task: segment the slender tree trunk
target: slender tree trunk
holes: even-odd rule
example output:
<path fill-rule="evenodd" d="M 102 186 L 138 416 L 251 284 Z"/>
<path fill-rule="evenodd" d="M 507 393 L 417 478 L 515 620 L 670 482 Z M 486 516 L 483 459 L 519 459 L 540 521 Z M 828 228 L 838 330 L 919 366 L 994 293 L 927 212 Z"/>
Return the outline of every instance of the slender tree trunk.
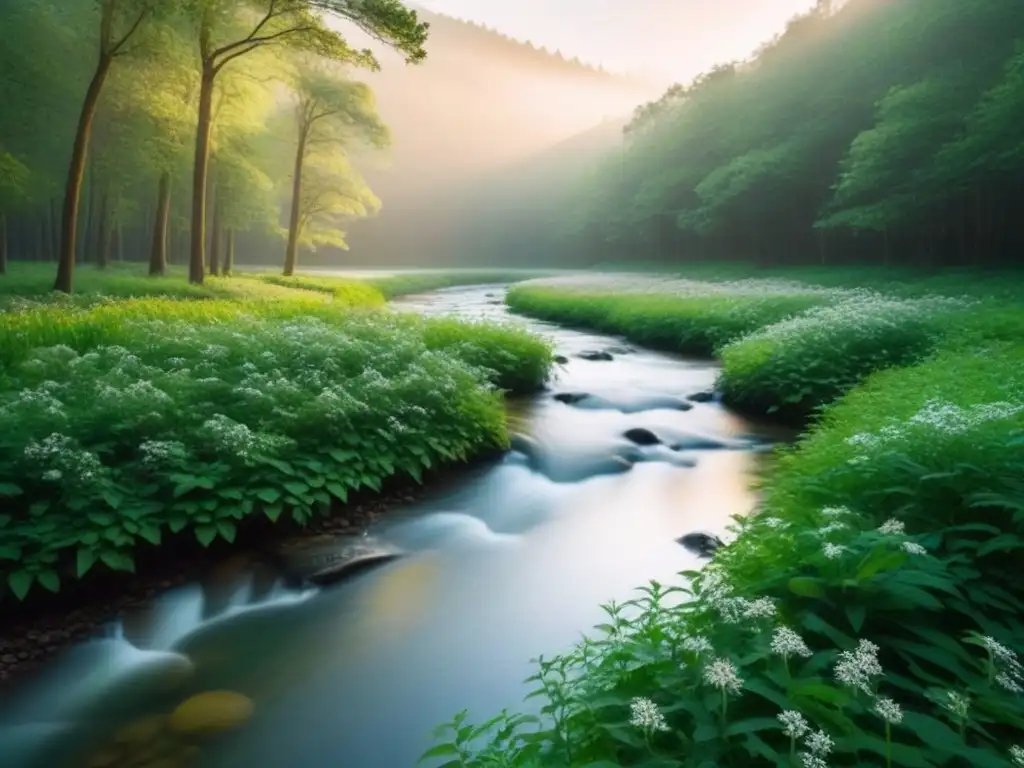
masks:
<path fill-rule="evenodd" d="M 57 212 L 56 199 L 51 197 L 48 202 L 49 234 L 51 246 L 50 251 L 55 262 L 59 259 L 60 245 L 59 218 Z"/>
<path fill-rule="evenodd" d="M 108 266 L 110 246 L 111 245 L 109 219 L 109 193 L 105 189 L 101 192 L 97 224 L 96 248 L 95 260 L 97 268 L 104 269 Z"/>
<path fill-rule="evenodd" d="M 124 248 L 123 227 L 121 223 L 117 221 L 114 231 L 114 259 L 118 262 L 122 262 L 124 258 Z"/>
<path fill-rule="evenodd" d="M 205 241 L 206 205 L 210 141 L 212 122 L 212 101 L 215 73 L 212 62 L 204 61 L 200 89 L 194 161 L 190 243 L 189 282 L 202 285 L 204 279 L 205 265 Z"/>
<path fill-rule="evenodd" d="M 54 290 L 68 293 L 72 293 L 76 250 L 77 219 L 86 160 L 91 133 L 102 89 L 110 69 L 112 57 L 104 52 L 100 57 L 87 91 L 80 114 L 66 181 L 62 220 L 61 250 Z"/>
<path fill-rule="evenodd" d="M 155 214 L 150 253 L 149 270 L 149 275 L 164 275 L 166 271 L 167 259 L 168 226 L 170 209 L 170 176 L 169 172 L 164 172 L 159 179 L 157 208 Z"/>
<path fill-rule="evenodd" d="M 220 272 L 220 254 L 221 236 L 220 213 L 220 192 L 215 187 L 213 195 L 214 199 L 212 209 L 211 236 L 209 260 L 209 271 L 211 276 L 218 276 Z"/>
<path fill-rule="evenodd" d="M 0 212 L 0 275 L 4 275 L 7 273 L 8 251 L 8 242 L 7 219 L 5 213 Z"/>
<path fill-rule="evenodd" d="M 301 222 L 302 188 L 302 177 L 308 132 L 307 126 L 300 126 L 300 131 L 293 171 L 293 191 L 290 214 L 288 239 L 283 269 L 283 276 L 292 276 L 296 271 Z"/>
<path fill-rule="evenodd" d="M 226 234 L 226 242 L 223 272 L 224 276 L 230 276 L 233 270 L 235 254 L 235 232 L 233 228 L 228 228 Z"/>

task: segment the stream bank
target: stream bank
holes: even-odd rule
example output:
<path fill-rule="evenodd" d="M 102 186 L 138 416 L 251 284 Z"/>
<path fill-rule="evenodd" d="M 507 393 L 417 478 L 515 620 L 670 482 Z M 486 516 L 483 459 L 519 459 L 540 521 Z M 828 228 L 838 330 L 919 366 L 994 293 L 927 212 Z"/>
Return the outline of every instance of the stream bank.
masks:
<path fill-rule="evenodd" d="M 114 625 L 106 638 L 81 647 L 50 668 L 33 688 L 11 699 L 0 713 L 0 740 L 6 753 L 26 756 L 11 768 L 86 764 L 117 730 L 141 715 L 163 718 L 191 695 L 213 690 L 234 691 L 254 704 L 246 723 L 195 751 L 174 747 L 200 767 L 223 768 L 235 765 L 409 767 L 430 741 L 430 729 L 452 712 L 467 706 L 479 713 L 519 704 L 531 656 L 561 651 L 599 620 L 602 601 L 628 598 L 637 585 L 700 566 L 701 558 L 676 542 L 694 530 L 723 535 L 732 515 L 749 512 L 755 501 L 747 484 L 761 440 L 776 437 L 734 416 L 705 396 L 716 378 L 715 365 L 631 348 L 617 340 L 530 322 L 526 326 L 551 337 L 565 361 L 547 393 L 519 403 L 511 421 L 521 448 L 388 515 L 371 528 L 373 534 L 408 554 L 324 590 L 287 590 L 278 585 L 243 584 L 223 601 L 214 601 L 196 585 L 161 596 L 141 626 Z M 406 311 L 508 320 L 498 287 L 446 290 L 399 302 Z M 569 403 L 564 394 L 586 395 Z"/>

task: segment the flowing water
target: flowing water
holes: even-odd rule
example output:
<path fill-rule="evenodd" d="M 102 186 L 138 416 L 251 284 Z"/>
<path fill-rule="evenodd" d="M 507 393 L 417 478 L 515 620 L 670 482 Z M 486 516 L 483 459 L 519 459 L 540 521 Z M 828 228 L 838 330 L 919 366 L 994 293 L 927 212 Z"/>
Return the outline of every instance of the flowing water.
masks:
<path fill-rule="evenodd" d="M 410 768 L 430 742 L 430 729 L 465 707 L 481 719 L 507 706 L 520 708 L 532 657 L 564 651 L 602 618 L 601 603 L 626 599 L 651 578 L 666 581 L 701 562 L 674 540 L 695 530 L 723 533 L 732 516 L 749 511 L 755 501 L 748 487 L 758 437 L 771 438 L 711 401 L 680 409 L 675 399 L 713 387 L 715 365 L 632 349 L 615 352 L 612 361 L 584 361 L 578 353 L 626 345 L 621 341 L 514 318 L 554 340 L 558 353 L 568 358 L 545 393 L 510 405 L 513 430 L 532 438 L 529 457 L 517 451 L 392 516 L 374 533 L 411 553 L 324 590 L 240 589 L 213 616 L 199 586 L 163 596 L 143 640 L 129 641 L 120 627 L 66 655 L 27 691 L 0 705 L 0 763 L 6 768 L 84 768 L 117 728 L 144 715 L 167 713 L 192 693 L 229 689 L 251 698 L 256 710 L 245 726 L 190 750 L 164 751 L 161 760 L 93 761 L 96 768 L 201 768 Z M 397 303 L 401 310 L 508 321 L 500 286 L 441 290 Z M 622 435 L 637 426 L 653 430 L 666 444 L 639 448 Z M 554 398 L 565 391 L 597 396 L 572 406 Z M 612 454 L 627 456 L 634 465 L 626 471 Z"/>

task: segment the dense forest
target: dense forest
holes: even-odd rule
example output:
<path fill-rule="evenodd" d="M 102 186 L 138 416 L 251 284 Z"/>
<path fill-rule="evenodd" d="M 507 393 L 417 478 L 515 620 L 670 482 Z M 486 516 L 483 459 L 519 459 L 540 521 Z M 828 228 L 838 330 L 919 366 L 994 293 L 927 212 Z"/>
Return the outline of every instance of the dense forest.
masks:
<path fill-rule="evenodd" d="M 151 260 L 154 274 L 170 263 L 188 264 L 193 281 L 231 268 L 234 261 L 282 266 L 287 274 L 304 264 L 345 265 L 351 227 L 385 209 L 392 213 L 355 235 L 358 264 L 396 263 L 395 251 L 421 261 L 417 241 L 443 218 L 431 209 L 444 192 L 485 169 L 520 158 L 600 120 L 606 108 L 623 113 L 652 90 L 651 84 L 607 72 L 469 23 L 426 12 L 411 13 L 395 0 L 379 3 L 372 14 L 317 15 L 321 7 L 356 8 L 354 3 L 313 0 L 189 0 L 170 4 L 146 0 L 23 0 L 0 8 L 0 22 L 8 41 L 0 54 L 0 268 L 9 259 L 57 260 L 64 243 L 73 240 L 75 259 L 103 266 L 110 260 Z M 555 116 L 534 100 L 538 94 L 564 101 L 565 93 L 582 94 L 582 103 Z M 427 25 L 431 39 L 429 60 L 419 61 Z M 70 272 L 64 267 L 60 282 L 67 287 Z M 412 57 L 420 66 L 403 66 Z"/>
<path fill-rule="evenodd" d="M 390 45 L 411 63 L 424 59 L 427 26 L 397 0 L 382 0 L 369 4 L 330 0 L 69 0 L 20 0 L 0 8 L 0 24 L 6 39 L 0 56 L 0 272 L 10 257 L 58 261 L 56 289 L 71 292 L 75 261 L 89 260 L 102 268 L 111 258 L 149 258 L 152 273 L 163 273 L 170 254 L 187 263 L 192 283 L 231 268 L 238 234 L 273 236 L 286 273 L 294 271 L 299 245 L 343 245 L 345 223 L 374 211 L 380 205 L 348 158 L 355 146 L 386 146 L 390 134 L 377 113 L 371 88 L 350 77 L 354 70 L 379 67 L 375 53 L 348 45 L 345 29 L 361 30 Z"/>
<path fill-rule="evenodd" d="M 1018 0 L 848 0 L 842 5 L 824 0 L 745 61 L 720 66 L 689 84 L 672 86 L 661 98 L 637 109 L 618 146 L 585 172 L 566 175 L 538 171 L 528 193 L 495 190 L 489 204 L 481 201 L 466 222 L 466 239 L 485 244 L 494 258 L 510 261 L 559 258 L 566 261 L 742 259 L 767 264 L 838 263 L 856 261 L 927 266 L 1019 263 L 1024 193 L 1024 5 Z M 537 213 L 527 218 L 508 214 L 526 207 Z"/>

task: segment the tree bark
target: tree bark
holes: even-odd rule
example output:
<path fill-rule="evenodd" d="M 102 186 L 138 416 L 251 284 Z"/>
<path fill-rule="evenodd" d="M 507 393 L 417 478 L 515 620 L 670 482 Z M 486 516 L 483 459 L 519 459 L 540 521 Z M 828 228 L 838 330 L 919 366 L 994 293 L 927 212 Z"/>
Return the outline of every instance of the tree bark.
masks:
<path fill-rule="evenodd" d="M 218 276 L 220 272 L 220 253 L 221 235 L 220 212 L 220 192 L 215 189 L 214 194 L 211 227 L 211 236 L 209 262 L 209 271 L 211 276 Z"/>
<path fill-rule="evenodd" d="M 149 275 L 164 275 L 166 271 L 167 259 L 168 228 L 170 208 L 170 176 L 169 172 L 164 172 L 159 179 L 157 208 L 155 213 L 149 264 Z"/>
<path fill-rule="evenodd" d="M 301 126 L 296 153 L 293 172 L 293 193 L 290 213 L 288 238 L 283 269 L 283 276 L 293 276 L 297 266 L 298 247 L 301 225 L 302 183 L 302 177 L 308 130 L 307 126 Z"/>
<path fill-rule="evenodd" d="M 190 244 L 189 281 L 194 284 L 203 284 L 205 268 L 205 232 L 210 139 L 212 123 L 212 102 L 215 72 L 212 62 L 204 60 L 200 88 L 198 114 L 194 160 Z"/>
<path fill-rule="evenodd" d="M 66 182 L 62 218 L 61 250 L 54 290 L 66 293 L 72 293 L 76 251 L 77 221 L 83 180 L 89 142 L 101 92 L 112 63 L 112 55 L 101 53 L 81 109 Z"/>
<path fill-rule="evenodd" d="M 109 193 L 105 189 L 101 192 L 98 219 L 96 226 L 97 231 L 96 242 L 96 253 L 95 258 L 97 268 L 102 270 L 108 266 L 110 248 L 111 244 L 109 220 Z"/>
<path fill-rule="evenodd" d="M 124 258 L 124 249 L 123 226 L 119 221 L 115 226 L 114 233 L 114 259 L 118 262 L 122 262 Z"/>
<path fill-rule="evenodd" d="M 56 199 L 51 197 L 48 202 L 48 214 L 49 222 L 51 250 L 52 257 L 55 262 L 59 259 L 60 247 L 59 219 L 56 208 Z"/>
<path fill-rule="evenodd" d="M 7 219 L 5 213 L 0 212 L 0 275 L 5 275 L 7 271 L 8 253 L 8 242 Z"/>
<path fill-rule="evenodd" d="M 223 273 L 226 276 L 230 276 L 233 270 L 235 253 L 235 232 L 233 228 L 228 228 L 226 235 L 226 243 Z"/>

